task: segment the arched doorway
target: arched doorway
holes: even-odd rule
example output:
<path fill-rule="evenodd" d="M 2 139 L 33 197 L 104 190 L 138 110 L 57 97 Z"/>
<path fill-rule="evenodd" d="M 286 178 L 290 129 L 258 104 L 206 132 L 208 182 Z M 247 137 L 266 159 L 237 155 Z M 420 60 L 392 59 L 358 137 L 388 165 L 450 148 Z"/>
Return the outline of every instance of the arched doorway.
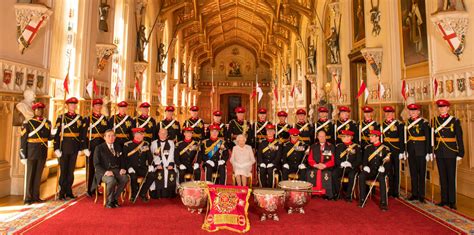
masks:
<path fill-rule="evenodd" d="M 228 93 L 226 94 L 221 94 L 219 98 L 221 110 L 223 112 L 223 116 L 222 121 L 226 123 L 227 123 L 232 119 L 236 117 L 235 110 L 236 107 L 240 106 L 245 107 L 247 111 L 246 114 L 246 119 L 249 120 L 250 109 L 250 105 L 249 94 L 247 93 Z"/>

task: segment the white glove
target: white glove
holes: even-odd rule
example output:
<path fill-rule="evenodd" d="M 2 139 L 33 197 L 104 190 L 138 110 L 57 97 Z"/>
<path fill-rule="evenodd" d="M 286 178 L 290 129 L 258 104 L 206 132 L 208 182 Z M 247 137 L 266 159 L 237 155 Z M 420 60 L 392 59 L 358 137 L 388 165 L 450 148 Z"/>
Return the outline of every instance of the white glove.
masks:
<path fill-rule="evenodd" d="M 402 160 L 407 160 L 408 158 L 409 157 L 407 152 L 404 152 L 404 159 Z"/>
<path fill-rule="evenodd" d="M 399 156 L 399 160 L 404 160 L 405 156 L 404 157 L 404 153 L 400 153 Z"/>
<path fill-rule="evenodd" d="M 426 154 L 426 157 L 425 158 L 428 163 L 431 159 L 430 154 Z"/>
<path fill-rule="evenodd" d="M 219 167 L 220 166 L 225 164 L 225 161 L 223 160 L 219 160 L 218 163 Z"/>
<path fill-rule="evenodd" d="M 285 164 L 284 163 L 283 168 L 289 169 L 289 165 L 287 164 Z"/>
<path fill-rule="evenodd" d="M 206 163 L 210 165 L 212 167 L 216 166 L 215 165 L 215 163 L 211 160 L 207 160 Z"/>
<path fill-rule="evenodd" d="M 83 149 L 83 153 L 88 157 L 92 154 L 91 153 L 89 149 L 85 149 L 84 151 Z"/>
<path fill-rule="evenodd" d="M 20 159 L 20 162 L 24 165 L 26 165 L 27 161 L 27 159 Z"/>
<path fill-rule="evenodd" d="M 345 166 L 343 167 L 348 167 L 352 168 L 352 164 L 348 161 L 345 161 Z"/>
<path fill-rule="evenodd" d="M 193 169 L 195 170 L 199 168 L 199 164 L 198 163 L 194 163 Z"/>
<path fill-rule="evenodd" d="M 180 170 L 186 170 L 186 166 L 182 164 L 179 166 Z"/>
<path fill-rule="evenodd" d="M 135 173 L 134 169 L 131 167 L 128 169 L 128 173 L 131 174 Z"/>
<path fill-rule="evenodd" d="M 385 171 L 385 170 L 384 166 L 380 166 L 378 170 L 380 173 L 384 173 Z"/>
<path fill-rule="evenodd" d="M 462 160 L 462 157 L 458 156 L 456 158 L 457 162 L 458 161 Z"/>
<path fill-rule="evenodd" d="M 148 172 L 152 172 L 155 171 L 155 167 L 154 169 L 153 165 L 149 165 L 148 168 Z"/>
<path fill-rule="evenodd" d="M 272 163 L 270 163 L 265 167 L 270 168 L 274 166 L 274 164 Z"/>
<path fill-rule="evenodd" d="M 266 165 L 263 163 L 261 163 L 260 166 L 262 168 L 266 168 Z"/>
<path fill-rule="evenodd" d="M 368 173 L 370 173 L 370 168 L 368 166 L 364 166 L 366 167 L 363 167 L 363 170 Z"/>
<path fill-rule="evenodd" d="M 297 167 L 300 169 L 306 169 L 306 166 L 303 164 L 301 164 Z"/>
<path fill-rule="evenodd" d="M 59 158 L 63 155 L 62 154 L 61 150 L 58 149 L 54 151 L 55 155 Z"/>

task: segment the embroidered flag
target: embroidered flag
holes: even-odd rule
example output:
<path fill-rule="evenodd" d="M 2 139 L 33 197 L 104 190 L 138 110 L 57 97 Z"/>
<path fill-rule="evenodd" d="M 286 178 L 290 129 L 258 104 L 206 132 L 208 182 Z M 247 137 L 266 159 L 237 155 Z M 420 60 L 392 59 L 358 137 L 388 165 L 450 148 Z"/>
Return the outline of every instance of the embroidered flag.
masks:
<path fill-rule="evenodd" d="M 135 78 L 135 82 L 134 95 L 135 100 L 138 100 L 138 98 L 141 93 L 141 89 L 139 83 L 139 79 L 137 78 Z"/>
<path fill-rule="evenodd" d="M 64 90 L 66 93 L 67 95 L 69 92 L 69 68 L 68 70 L 63 83 Z"/>
<path fill-rule="evenodd" d="M 21 22 L 18 22 L 17 29 L 17 40 L 19 44 L 19 49 L 23 55 L 25 49 L 29 47 L 41 28 L 45 25 L 53 11 L 44 6 L 40 6 L 42 7 L 37 8 L 38 13 L 25 16 L 20 16 L 17 18 L 21 19 Z M 21 11 L 17 11 L 17 13 L 19 12 Z"/>

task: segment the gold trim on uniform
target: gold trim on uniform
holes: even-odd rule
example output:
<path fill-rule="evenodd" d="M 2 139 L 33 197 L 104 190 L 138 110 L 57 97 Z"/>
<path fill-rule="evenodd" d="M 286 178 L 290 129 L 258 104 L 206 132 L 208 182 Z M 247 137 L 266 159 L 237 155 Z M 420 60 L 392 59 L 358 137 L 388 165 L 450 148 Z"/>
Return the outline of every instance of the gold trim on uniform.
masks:
<path fill-rule="evenodd" d="M 424 136 L 417 137 L 411 136 L 410 135 L 408 140 L 411 141 L 425 141 L 426 139 L 426 137 Z"/>
<path fill-rule="evenodd" d="M 30 143 L 44 143 L 48 141 L 48 138 L 31 138 L 33 139 L 28 139 L 27 142 Z"/>

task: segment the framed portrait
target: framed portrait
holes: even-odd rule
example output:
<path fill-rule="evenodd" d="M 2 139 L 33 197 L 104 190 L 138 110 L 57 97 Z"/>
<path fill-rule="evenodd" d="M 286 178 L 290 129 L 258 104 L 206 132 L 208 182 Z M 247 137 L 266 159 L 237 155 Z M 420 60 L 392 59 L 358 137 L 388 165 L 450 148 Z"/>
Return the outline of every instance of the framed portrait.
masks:
<path fill-rule="evenodd" d="M 365 25 L 364 4 L 364 0 L 352 0 L 352 20 L 353 44 L 353 48 L 359 47 L 365 43 Z"/>

